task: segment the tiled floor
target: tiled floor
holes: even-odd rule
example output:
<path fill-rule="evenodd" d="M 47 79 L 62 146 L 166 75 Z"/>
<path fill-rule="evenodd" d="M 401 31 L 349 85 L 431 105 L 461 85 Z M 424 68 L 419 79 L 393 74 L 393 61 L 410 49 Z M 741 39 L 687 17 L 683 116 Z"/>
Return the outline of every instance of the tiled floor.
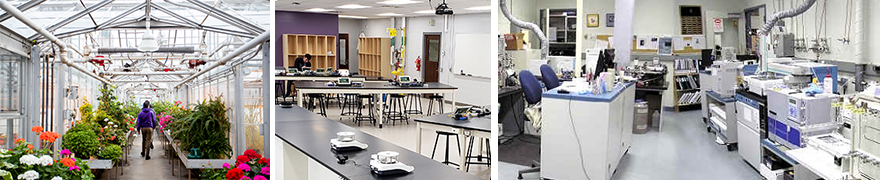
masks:
<path fill-rule="evenodd" d="M 169 162 L 169 158 L 163 151 L 162 143 L 159 141 L 158 134 L 154 134 L 153 141 L 154 148 L 151 151 L 151 160 L 145 160 L 145 158 L 140 156 L 143 137 L 134 137 L 132 148 L 129 153 L 129 158 L 130 164 L 119 170 L 120 173 L 117 173 L 117 167 L 111 170 L 106 170 L 100 174 L 96 174 L 98 179 L 164 179 L 187 179 L 188 175 L 185 169 L 181 170 L 177 164 L 175 164 L 174 175 L 172 175 L 172 166 Z M 192 178 L 198 178 L 198 174 L 192 174 Z M 178 162 L 179 160 L 175 159 L 171 162 Z"/>
<path fill-rule="evenodd" d="M 361 126 L 358 126 L 357 123 L 352 121 L 350 116 L 340 116 L 341 109 L 333 101 L 331 106 L 327 109 L 327 114 L 329 119 L 336 120 L 342 123 L 360 130 L 364 132 L 383 139 L 387 141 L 411 150 L 415 152 L 417 147 L 418 131 L 416 124 L 413 120 L 409 120 L 409 124 L 402 124 L 398 121 L 396 125 L 391 125 L 391 122 L 386 122 L 382 129 L 365 122 L 361 122 Z M 431 157 L 431 150 L 433 147 L 436 133 L 427 131 L 422 133 L 422 154 L 428 157 Z M 491 175 L 485 165 L 471 165 L 469 173 L 474 174 L 483 179 L 489 179 Z M 445 148 L 445 139 L 441 136 L 434 159 L 439 162 L 443 161 L 443 157 Z M 457 152 L 454 139 L 449 139 L 453 146 L 450 150 L 450 161 L 457 163 L 460 161 Z M 427 111 L 428 103 L 428 99 L 422 99 L 423 108 L 423 112 Z M 444 110 L 449 111 L 452 109 L 451 104 L 445 104 Z M 424 115 L 410 115 L 410 118 L 420 117 Z M 461 145 L 465 146 L 463 141 Z"/>
<path fill-rule="evenodd" d="M 680 180 L 703 179 L 748 180 L 756 180 L 761 178 L 756 170 L 751 167 L 734 151 L 727 151 L 725 146 L 714 143 L 715 135 L 707 132 L 704 124 L 701 119 L 699 110 L 680 112 L 664 112 L 664 125 L 663 132 L 659 132 L 655 129 L 646 134 L 633 134 L 633 144 L 628 153 L 624 157 L 612 179 L 617 180 Z M 530 167 L 500 162 L 499 167 L 499 179 L 506 180 L 517 179 L 517 170 L 530 168 Z M 540 179 L 537 173 L 523 174 L 524 179 Z"/>

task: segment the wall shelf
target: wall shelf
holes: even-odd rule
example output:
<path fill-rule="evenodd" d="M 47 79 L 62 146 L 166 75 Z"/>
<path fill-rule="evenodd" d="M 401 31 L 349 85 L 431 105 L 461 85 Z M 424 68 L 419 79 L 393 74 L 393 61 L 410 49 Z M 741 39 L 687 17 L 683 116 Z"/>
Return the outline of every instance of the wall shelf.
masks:
<path fill-rule="evenodd" d="M 316 35 L 296 34 L 284 34 L 282 40 L 283 40 L 284 60 L 283 58 L 284 67 L 288 67 L 293 65 L 296 58 L 302 57 L 306 54 L 310 54 L 312 56 L 311 63 L 314 68 L 325 68 L 332 67 L 337 70 L 336 45 L 337 41 L 337 36 Z"/>
<path fill-rule="evenodd" d="M 391 51 L 390 38 L 368 38 L 362 37 L 358 39 L 358 70 L 360 75 L 375 77 L 382 77 L 388 79 L 392 78 L 392 67 L 389 63 L 391 58 Z"/>

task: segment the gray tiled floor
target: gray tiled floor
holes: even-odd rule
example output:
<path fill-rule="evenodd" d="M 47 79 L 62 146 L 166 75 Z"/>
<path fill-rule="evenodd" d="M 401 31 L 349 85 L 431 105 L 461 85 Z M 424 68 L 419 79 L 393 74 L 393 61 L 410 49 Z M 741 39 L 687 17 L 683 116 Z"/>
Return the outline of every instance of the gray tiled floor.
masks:
<path fill-rule="evenodd" d="M 700 110 L 680 112 L 664 112 L 665 119 L 663 132 L 659 132 L 655 129 L 646 134 L 634 134 L 633 139 L 633 144 L 628 153 L 621 161 L 617 171 L 612 178 L 616 180 L 679 180 L 702 179 L 749 180 L 761 179 L 758 172 L 745 163 L 735 151 L 728 152 L 724 146 L 719 145 L 714 142 L 714 134 L 707 132 L 704 124 L 700 118 Z M 498 176 L 501 180 L 517 179 L 517 171 L 529 167 L 500 162 Z M 540 179 L 537 173 L 523 175 L 525 179 Z"/>

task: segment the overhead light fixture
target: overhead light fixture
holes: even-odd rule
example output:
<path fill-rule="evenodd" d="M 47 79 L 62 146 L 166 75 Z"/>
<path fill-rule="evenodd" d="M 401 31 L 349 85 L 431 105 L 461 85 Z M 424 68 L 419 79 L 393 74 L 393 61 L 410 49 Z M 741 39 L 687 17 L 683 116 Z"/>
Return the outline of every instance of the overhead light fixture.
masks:
<path fill-rule="evenodd" d="M 338 17 L 340 18 L 344 18 L 359 19 L 367 19 L 367 17 L 361 16 L 344 15 L 343 15 L 339 15 Z"/>
<path fill-rule="evenodd" d="M 435 10 L 420 10 L 422 11 L 417 11 L 413 13 L 422 14 L 431 14 L 435 13 Z"/>
<path fill-rule="evenodd" d="M 330 9 L 316 8 L 310 8 L 312 9 L 308 9 L 305 11 L 314 12 L 326 12 L 335 11 Z"/>
<path fill-rule="evenodd" d="M 419 3 L 423 1 L 404 0 L 385 0 L 387 1 L 376 2 L 381 4 L 396 5 L 410 4 Z"/>
<path fill-rule="evenodd" d="M 347 5 L 336 6 L 336 8 L 347 9 L 356 9 L 369 8 L 372 6 L 368 6 L 356 4 L 345 4 Z"/>
<path fill-rule="evenodd" d="M 144 34 L 141 42 L 137 48 L 138 51 L 145 52 L 153 52 L 158 50 L 159 49 L 159 45 L 155 38 L 154 38 L 150 29 L 150 20 L 146 20 L 146 31 Z"/>
<path fill-rule="evenodd" d="M 392 13 L 383 13 L 379 14 L 376 15 L 380 16 L 402 16 L 402 14 Z"/>
<path fill-rule="evenodd" d="M 465 8 L 466 10 L 479 11 L 483 11 L 490 10 L 493 8 L 490 6 L 477 6 L 475 7 Z"/>

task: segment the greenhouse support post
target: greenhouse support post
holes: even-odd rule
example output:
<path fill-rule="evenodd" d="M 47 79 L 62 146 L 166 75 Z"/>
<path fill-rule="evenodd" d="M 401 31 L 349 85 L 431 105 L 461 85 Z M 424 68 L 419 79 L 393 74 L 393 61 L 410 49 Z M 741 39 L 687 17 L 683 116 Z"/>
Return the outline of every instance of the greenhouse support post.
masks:
<path fill-rule="evenodd" d="M 18 132 L 21 137 L 30 140 L 34 140 L 35 136 L 29 133 L 23 133 L 28 131 L 26 128 L 40 123 L 40 117 L 39 111 L 40 107 L 40 102 L 35 100 L 40 98 L 39 91 L 22 91 L 24 94 L 24 99 L 31 99 L 28 101 L 22 101 L 24 105 L 25 118 L 22 121 L 17 132 Z M 25 89 L 39 89 L 40 81 L 40 74 L 41 46 L 33 46 L 31 49 L 30 59 L 24 63 L 24 67 L 26 67 L 26 74 L 22 76 L 26 79 L 24 82 L 26 86 Z M 13 136 L 7 136 L 7 142 L 13 142 Z M 6 149 L 12 149 L 12 143 L 6 143 L 10 146 Z M 15 133 L 14 131 L 9 133 Z"/>
<path fill-rule="evenodd" d="M 234 85 L 235 91 L 234 96 L 235 102 L 234 104 L 235 128 L 236 139 L 235 154 L 241 154 L 245 151 L 246 145 L 245 131 L 243 130 L 244 126 L 244 104 L 243 93 L 244 95 L 243 86 L 243 81 L 242 66 L 240 65 L 234 67 Z"/>
<path fill-rule="evenodd" d="M 56 64 L 57 71 L 54 75 L 55 83 L 54 87 L 55 89 L 54 114 L 54 121 L 50 124 L 55 126 L 51 127 L 46 126 L 45 129 L 47 131 L 52 131 L 59 132 L 60 135 L 65 135 L 60 131 L 64 128 L 63 124 L 65 116 L 64 117 L 65 107 L 66 81 L 66 72 L 67 66 L 62 63 Z M 59 149 L 61 147 L 57 147 L 62 143 L 58 140 L 57 143 L 53 143 L 55 149 Z M 45 146 L 40 148 L 46 148 Z M 40 142 L 38 141 L 32 141 L 35 142 Z"/>
<path fill-rule="evenodd" d="M 265 157 L 270 158 L 271 152 L 270 154 L 271 147 L 267 147 L 266 145 L 270 144 L 271 138 L 271 131 L 272 129 L 270 121 L 271 117 L 271 113 L 270 110 L 274 110 L 272 102 L 269 97 L 275 97 L 270 94 L 275 91 L 270 89 L 270 85 L 271 79 L 269 78 L 273 76 L 270 70 L 271 69 L 270 48 L 271 47 L 268 41 L 263 43 L 262 48 L 263 46 L 262 53 L 263 57 L 262 66 L 262 85 L 263 87 L 261 93 L 262 93 L 263 121 L 263 126 L 260 130 L 260 134 L 264 136 L 264 146 L 263 148 Z"/>

